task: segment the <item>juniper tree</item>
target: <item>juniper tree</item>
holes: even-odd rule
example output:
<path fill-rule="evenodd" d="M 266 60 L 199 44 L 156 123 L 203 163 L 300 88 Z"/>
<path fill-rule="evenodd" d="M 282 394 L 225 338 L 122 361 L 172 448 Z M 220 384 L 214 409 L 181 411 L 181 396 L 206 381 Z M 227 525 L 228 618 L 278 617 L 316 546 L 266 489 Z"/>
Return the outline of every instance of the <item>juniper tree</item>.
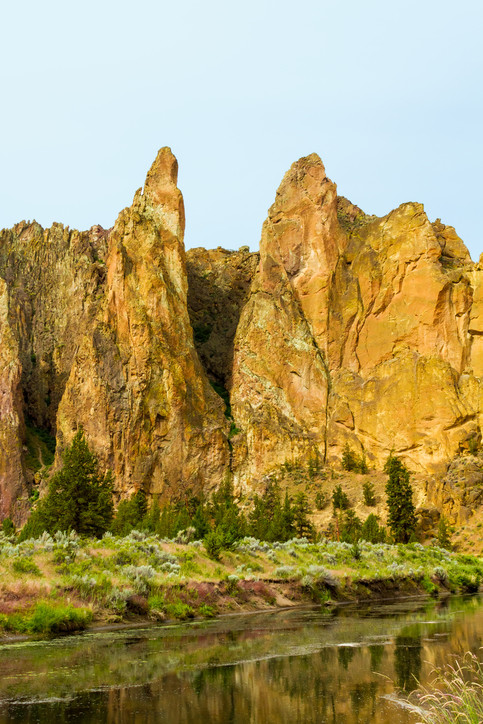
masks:
<path fill-rule="evenodd" d="M 117 512 L 112 524 L 112 532 L 120 536 L 128 535 L 132 530 L 141 528 L 149 523 L 146 519 L 147 509 L 147 501 L 145 491 L 139 490 L 128 499 L 125 499 L 120 502 Z"/>
<path fill-rule="evenodd" d="M 41 500 L 22 532 L 22 538 L 38 535 L 45 530 L 51 533 L 59 530 L 66 531 L 74 530 L 81 535 L 100 537 L 109 527 L 113 518 L 112 478 L 110 472 L 104 475 L 100 473 L 97 457 L 89 449 L 83 430 L 78 430 L 70 446 L 66 448 L 63 457 L 63 467 L 53 475 L 49 483 L 47 495 Z"/>
<path fill-rule="evenodd" d="M 366 481 L 363 485 L 363 494 L 364 504 L 369 507 L 374 507 L 376 504 L 376 499 L 374 486 L 372 482 Z"/>
<path fill-rule="evenodd" d="M 306 537 L 311 540 L 315 539 L 316 533 L 314 525 L 311 522 L 308 517 L 311 511 L 307 498 L 304 492 L 299 492 L 296 497 L 292 507 L 293 517 L 293 524 L 296 537 Z"/>
<path fill-rule="evenodd" d="M 332 501 L 334 512 L 336 509 L 345 510 L 350 507 L 350 502 L 348 497 L 346 493 L 342 489 L 342 485 L 337 485 L 333 491 L 332 497 Z"/>
<path fill-rule="evenodd" d="M 367 518 L 362 527 L 361 534 L 361 538 L 372 543 L 382 543 L 386 542 L 386 532 L 384 527 L 380 526 L 377 517 L 373 512 Z"/>
<path fill-rule="evenodd" d="M 391 454 L 385 463 L 384 470 L 388 475 L 388 481 L 386 485 L 387 505 L 389 514 L 388 519 L 388 524 L 390 528 L 395 542 L 400 543 L 407 543 L 410 539 L 416 528 L 416 523 L 415 508 L 413 502 L 413 491 L 410 481 L 410 475 L 409 471 L 399 458 Z"/>

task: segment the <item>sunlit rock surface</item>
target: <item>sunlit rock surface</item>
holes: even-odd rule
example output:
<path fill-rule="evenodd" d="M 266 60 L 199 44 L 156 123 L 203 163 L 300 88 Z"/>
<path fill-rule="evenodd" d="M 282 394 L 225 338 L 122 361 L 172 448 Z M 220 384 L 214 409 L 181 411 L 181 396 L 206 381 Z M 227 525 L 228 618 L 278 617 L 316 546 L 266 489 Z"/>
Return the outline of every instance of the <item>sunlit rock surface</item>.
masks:
<path fill-rule="evenodd" d="M 45 231 L 34 221 L 0 232 L 0 514 L 22 517 L 29 491 L 61 463 L 62 451 L 81 425 L 103 468 L 112 470 L 118 497 L 142 488 L 149 495 L 176 496 L 188 489 L 213 488 L 232 472 L 236 484 L 245 490 L 258 485 L 266 473 L 287 462 L 316 460 L 339 464 L 345 442 L 366 455 L 369 465 L 380 469 L 390 450 L 402 456 L 412 470 L 430 474 L 444 472 L 451 457 L 480 439 L 483 366 L 483 264 L 474 264 L 455 230 L 427 217 L 421 204 L 406 203 L 382 218 L 370 216 L 339 195 L 316 153 L 295 162 L 283 178 L 262 230 L 259 255 L 244 247 L 238 251 L 194 249 L 184 253 L 184 203 L 177 185 L 177 162 L 169 149 L 162 148 L 130 207 L 121 212 L 112 230 L 95 227 L 82 233 L 56 223 Z M 57 446 L 52 469 L 45 450 Z"/>

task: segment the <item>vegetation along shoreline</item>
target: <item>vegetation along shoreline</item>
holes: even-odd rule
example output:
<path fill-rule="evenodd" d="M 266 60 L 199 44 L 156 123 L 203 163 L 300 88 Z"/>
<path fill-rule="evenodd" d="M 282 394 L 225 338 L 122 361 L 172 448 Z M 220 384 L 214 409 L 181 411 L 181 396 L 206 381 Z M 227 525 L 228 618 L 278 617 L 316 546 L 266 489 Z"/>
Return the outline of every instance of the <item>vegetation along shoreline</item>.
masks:
<path fill-rule="evenodd" d="M 4 634 L 45 635 L 82 630 L 93 624 L 209 618 L 222 614 L 310 603 L 325 604 L 403 596 L 478 592 L 483 578 L 483 559 L 452 551 L 448 531 L 441 528 L 439 539 L 424 547 L 416 538 L 417 527 L 409 472 L 399 458 L 390 456 L 385 467 L 389 530 L 371 512 L 363 523 L 351 508 L 349 499 L 340 484 L 334 485 L 331 500 L 316 500 L 317 507 L 332 504 L 332 518 L 325 532 L 315 529 L 306 493 L 283 494 L 278 479 L 268 478 L 262 493 L 254 496 L 250 506 L 237 499 L 229 479 L 207 499 L 191 494 L 174 503 L 148 503 L 142 491 L 121 502 L 115 514 L 110 476 L 102 474 L 81 430 L 64 453 L 63 467 L 51 477 L 49 487 L 18 535 L 11 521 L 4 521 L 0 538 L 0 629 Z M 366 480 L 362 491 L 369 507 L 374 501 L 374 490 Z M 354 461 L 347 449 L 342 465 L 349 469 Z"/>

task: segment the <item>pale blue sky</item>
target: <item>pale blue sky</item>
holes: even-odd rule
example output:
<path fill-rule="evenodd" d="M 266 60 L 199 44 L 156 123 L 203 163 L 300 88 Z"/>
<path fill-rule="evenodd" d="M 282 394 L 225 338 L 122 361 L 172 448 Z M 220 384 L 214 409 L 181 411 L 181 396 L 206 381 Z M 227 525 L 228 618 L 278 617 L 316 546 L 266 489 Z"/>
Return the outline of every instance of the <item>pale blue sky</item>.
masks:
<path fill-rule="evenodd" d="M 368 212 L 382 215 L 405 201 L 423 201 L 429 216 L 455 226 L 476 260 L 483 249 L 482 219 L 483 3 L 479 1 L 319 0 L 172 1 L 85 0 L 81 2 L 17 0 L 2 6 L 0 144 L 0 228 L 33 217 L 45 227 L 55 220 L 82 229 L 97 223 L 109 228 L 122 208 L 130 204 L 160 146 L 169 145 L 178 159 L 187 215 L 186 246 L 258 247 L 261 226 L 284 172 L 298 157 L 317 151 L 340 192 Z"/>

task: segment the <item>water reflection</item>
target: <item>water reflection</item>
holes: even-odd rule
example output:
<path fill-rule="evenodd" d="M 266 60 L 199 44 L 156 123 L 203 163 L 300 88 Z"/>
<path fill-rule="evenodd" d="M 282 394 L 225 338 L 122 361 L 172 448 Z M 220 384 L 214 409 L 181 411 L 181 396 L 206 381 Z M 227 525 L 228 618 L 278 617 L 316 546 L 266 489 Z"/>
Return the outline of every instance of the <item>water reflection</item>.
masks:
<path fill-rule="evenodd" d="M 311 610 L 279 612 L 275 615 L 236 616 L 204 625 L 164 626 L 135 631 L 91 634 L 65 639 L 0 647 L 0 724 L 8 722 L 37 723 L 120 723 L 220 724 L 341 723 L 408 724 L 417 720 L 385 697 L 394 691 L 394 683 L 403 691 L 410 691 L 416 678 L 426 679 L 432 664 L 441 665 L 452 651 L 477 650 L 483 639 L 483 599 L 477 598 L 455 599 L 444 604 L 407 602 L 389 606 L 339 609 L 335 615 Z"/>

